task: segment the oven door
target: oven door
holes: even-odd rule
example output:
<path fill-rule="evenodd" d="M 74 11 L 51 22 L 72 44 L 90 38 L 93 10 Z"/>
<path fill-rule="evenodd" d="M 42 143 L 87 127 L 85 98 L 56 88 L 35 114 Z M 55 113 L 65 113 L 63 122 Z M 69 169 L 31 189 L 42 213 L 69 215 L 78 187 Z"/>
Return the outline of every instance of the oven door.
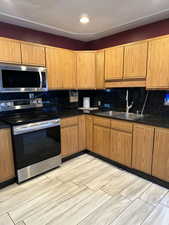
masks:
<path fill-rule="evenodd" d="M 60 138 L 60 121 L 61 120 L 57 119 L 55 120 L 45 121 L 41 122 L 28 124 L 19 126 L 15 126 L 13 129 L 13 142 L 14 148 L 15 162 L 16 170 L 21 169 L 37 163 L 44 160 L 54 157 L 60 154 L 61 153 Z"/>

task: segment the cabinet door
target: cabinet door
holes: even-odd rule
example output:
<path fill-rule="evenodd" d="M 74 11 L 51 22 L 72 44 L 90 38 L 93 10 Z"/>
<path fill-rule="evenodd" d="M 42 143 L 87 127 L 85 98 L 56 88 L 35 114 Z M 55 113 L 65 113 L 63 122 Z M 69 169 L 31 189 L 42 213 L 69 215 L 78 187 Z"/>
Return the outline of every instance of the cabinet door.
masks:
<path fill-rule="evenodd" d="M 111 159 L 129 167 L 131 167 L 131 163 L 132 145 L 132 134 L 119 131 L 115 130 L 111 130 L 111 140 L 110 157 Z"/>
<path fill-rule="evenodd" d="M 73 51 L 60 49 L 59 51 L 60 59 L 60 68 L 61 74 L 63 77 L 63 88 L 66 89 L 76 89 L 77 87 L 76 67 L 76 56 L 74 52 Z"/>
<path fill-rule="evenodd" d="M 96 62 L 95 57 L 95 52 L 87 52 L 83 51 L 85 52 L 78 52 L 76 53 L 77 57 L 77 83 L 78 89 L 92 89 L 96 88 L 95 71 L 96 70 L 95 66 Z"/>
<path fill-rule="evenodd" d="M 104 51 L 97 51 L 96 54 L 96 89 L 104 89 L 104 80 L 105 68 Z"/>
<path fill-rule="evenodd" d="M 132 163 L 132 167 L 143 172 L 148 173 L 146 174 L 151 174 L 152 170 L 152 157 L 153 153 L 154 137 L 154 130 L 156 130 L 152 127 L 143 125 L 134 125 L 133 136 L 133 148 Z"/>
<path fill-rule="evenodd" d="M 20 64 L 21 62 L 21 52 L 20 43 L 21 42 L 10 39 L 4 38 L 0 38 L 0 61 L 2 62 L 9 63 L 13 63 Z"/>
<path fill-rule="evenodd" d="M 4 182 L 15 177 L 14 161 L 13 156 L 12 144 L 11 137 L 10 129 L 0 129 L 0 164 L 0 182 Z"/>
<path fill-rule="evenodd" d="M 98 154 L 103 156 L 109 158 L 110 152 L 110 128 L 103 127 L 95 125 L 94 126 L 94 134 L 93 143 L 94 141 L 93 146 L 93 151 Z"/>
<path fill-rule="evenodd" d="M 91 150 L 92 152 L 93 148 L 93 118 L 92 116 L 88 116 L 87 114 L 85 122 L 86 124 L 86 148 L 87 150 Z"/>
<path fill-rule="evenodd" d="M 153 40 L 149 42 L 149 49 L 148 56 L 149 54 L 148 61 L 147 80 L 146 87 L 150 89 L 168 89 L 169 87 L 169 38 L 163 38 L 159 39 Z"/>
<path fill-rule="evenodd" d="M 60 63 L 60 57 L 59 50 L 56 48 L 52 48 L 48 47 L 50 48 L 46 48 L 46 62 L 48 70 L 48 85 L 49 89 L 62 89 L 63 85 L 63 77 L 61 68 Z"/>
<path fill-rule="evenodd" d="M 62 157 L 70 155 L 75 153 L 79 151 L 78 144 L 78 126 L 74 125 L 76 126 L 73 126 L 61 128 L 61 151 Z"/>
<path fill-rule="evenodd" d="M 127 45 L 125 46 L 124 61 L 124 74 L 123 78 L 126 79 L 135 79 L 140 78 L 144 79 L 146 78 L 147 68 L 147 61 L 148 45 L 146 41 L 142 42 L 140 42 L 133 44 Z"/>
<path fill-rule="evenodd" d="M 115 47 L 105 50 L 105 80 L 121 80 L 123 77 L 123 71 L 124 53 L 124 47 L 120 46 L 119 47 Z"/>
<path fill-rule="evenodd" d="M 152 175 L 168 182 L 169 182 L 169 131 L 168 129 L 156 128 L 155 129 L 155 138 L 154 147 L 153 160 Z"/>
<path fill-rule="evenodd" d="M 41 46 L 36 45 L 28 43 L 21 43 L 22 62 L 22 64 L 40 66 L 45 66 L 45 48 Z"/>
<path fill-rule="evenodd" d="M 82 151 L 86 149 L 86 132 L 85 115 L 81 115 L 80 117 L 79 115 L 78 122 L 78 127 L 79 143 L 79 151 Z"/>

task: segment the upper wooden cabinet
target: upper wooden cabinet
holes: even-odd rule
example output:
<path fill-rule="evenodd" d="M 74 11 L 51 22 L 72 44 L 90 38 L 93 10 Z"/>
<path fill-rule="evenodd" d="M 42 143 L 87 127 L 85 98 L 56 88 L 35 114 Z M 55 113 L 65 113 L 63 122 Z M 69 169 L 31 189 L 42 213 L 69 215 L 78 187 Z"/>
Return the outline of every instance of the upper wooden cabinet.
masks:
<path fill-rule="evenodd" d="M 123 78 L 123 70 L 124 52 L 124 48 L 123 46 L 119 46 L 117 47 L 113 47 L 105 50 L 105 80 L 119 80 Z"/>
<path fill-rule="evenodd" d="M 6 128 L 8 129 L 0 129 L 0 164 L 0 183 L 11 179 L 15 177 L 14 161 L 13 157 L 12 142 L 11 133 L 10 129 Z"/>
<path fill-rule="evenodd" d="M 134 125 L 133 134 L 133 150 L 132 163 L 132 167 L 143 172 L 148 173 L 146 174 L 151 174 L 152 170 L 152 158 L 153 154 L 154 138 L 154 127 L 144 125 L 136 124 Z"/>
<path fill-rule="evenodd" d="M 96 89 L 104 89 L 104 82 L 105 66 L 105 55 L 103 50 L 99 51 L 98 51 L 94 54 L 96 54 Z"/>
<path fill-rule="evenodd" d="M 147 80 L 146 87 L 149 89 L 168 89 L 169 87 L 169 37 L 164 37 L 166 38 L 162 38 L 151 40 L 149 43 L 149 54 L 148 61 Z"/>
<path fill-rule="evenodd" d="M 77 83 L 78 89 L 95 89 L 96 87 L 96 76 L 95 78 L 96 72 L 96 57 L 95 52 L 89 51 L 78 51 L 80 52 L 76 52 L 77 60 Z"/>
<path fill-rule="evenodd" d="M 124 74 L 123 78 L 126 79 L 138 79 L 136 78 L 144 79 L 146 78 L 147 68 L 147 61 L 148 49 L 148 45 L 147 41 L 142 41 L 144 42 L 139 42 L 132 44 L 131 44 L 124 46 Z"/>
<path fill-rule="evenodd" d="M 157 128 L 155 128 L 155 134 L 154 147 L 153 160 L 152 175 L 168 182 L 169 182 L 169 129 Z"/>
<path fill-rule="evenodd" d="M 20 42 L 15 40 L 4 38 L 0 38 L 0 62 L 9 63 L 21 64 L 21 51 Z"/>
<path fill-rule="evenodd" d="M 45 66 L 46 62 L 45 64 L 45 48 L 39 45 L 37 45 L 29 43 L 21 43 L 22 60 L 22 64 L 30 65 L 41 66 Z"/>
<path fill-rule="evenodd" d="M 48 70 L 48 83 L 49 89 L 75 89 L 76 87 L 76 60 L 75 53 L 71 51 L 57 48 L 48 47 L 47 49 L 46 47 L 46 62 Z"/>

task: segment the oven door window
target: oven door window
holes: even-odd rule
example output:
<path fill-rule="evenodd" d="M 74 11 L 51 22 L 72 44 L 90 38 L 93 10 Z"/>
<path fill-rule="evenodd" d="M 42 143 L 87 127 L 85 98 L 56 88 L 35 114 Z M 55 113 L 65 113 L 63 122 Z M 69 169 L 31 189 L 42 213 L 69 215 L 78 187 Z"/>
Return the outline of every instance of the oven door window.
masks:
<path fill-rule="evenodd" d="M 16 169 L 20 169 L 33 164 L 49 158 L 52 157 L 59 155 L 61 151 L 60 146 L 60 127 L 52 127 L 54 128 L 50 128 L 37 131 L 29 133 L 21 134 L 14 136 L 14 142 Z"/>

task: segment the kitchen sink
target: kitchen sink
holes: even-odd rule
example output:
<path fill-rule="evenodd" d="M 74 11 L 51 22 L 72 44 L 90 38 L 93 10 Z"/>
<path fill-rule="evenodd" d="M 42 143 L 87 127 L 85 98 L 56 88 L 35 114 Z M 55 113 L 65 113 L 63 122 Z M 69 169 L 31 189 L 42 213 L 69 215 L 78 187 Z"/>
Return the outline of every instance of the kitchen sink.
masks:
<path fill-rule="evenodd" d="M 116 118 L 120 119 L 133 120 L 133 121 L 138 120 L 144 117 L 144 116 L 139 114 L 133 113 L 129 113 L 117 111 L 114 111 L 110 110 L 112 111 L 108 111 L 98 112 L 94 114 L 96 115 L 107 116 L 109 117 Z"/>

